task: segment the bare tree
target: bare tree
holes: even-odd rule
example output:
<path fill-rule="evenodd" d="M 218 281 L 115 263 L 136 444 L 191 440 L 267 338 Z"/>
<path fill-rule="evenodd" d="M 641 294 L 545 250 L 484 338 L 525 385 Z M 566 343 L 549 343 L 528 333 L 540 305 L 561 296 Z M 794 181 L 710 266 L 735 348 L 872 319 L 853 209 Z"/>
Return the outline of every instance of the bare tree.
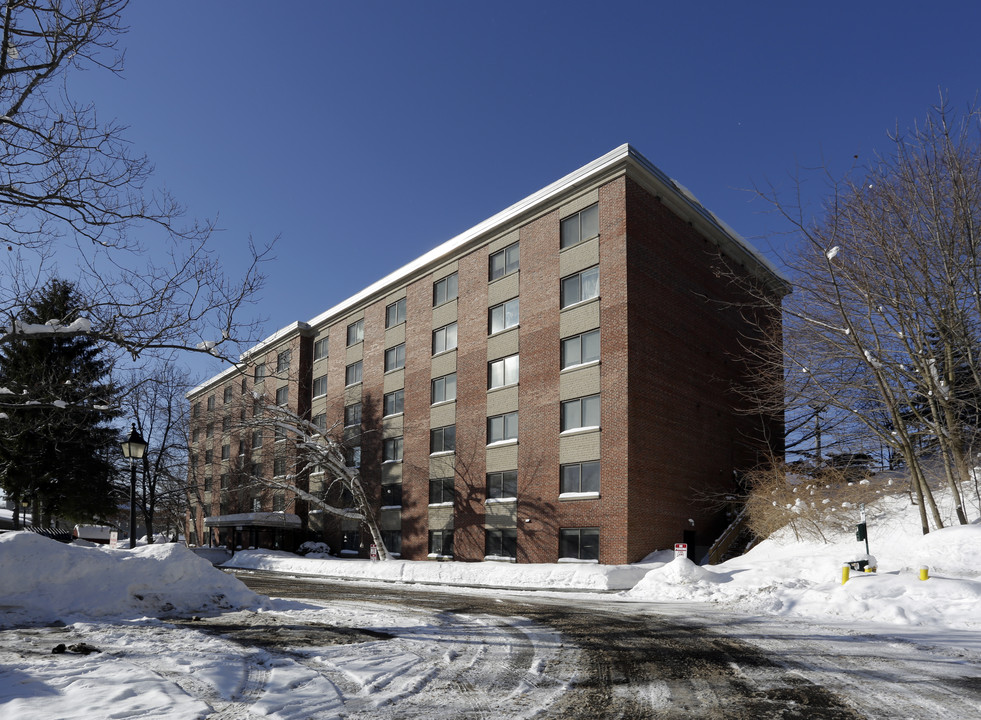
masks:
<path fill-rule="evenodd" d="M 187 372 L 169 363 L 161 363 L 132 371 L 129 377 L 128 388 L 121 404 L 126 415 L 135 419 L 136 428 L 148 443 L 137 485 L 137 508 L 144 520 L 148 541 L 152 543 L 156 528 L 162 526 L 169 533 L 182 528 L 187 505 L 188 429 L 185 395 L 190 386 Z"/>
<path fill-rule="evenodd" d="M 27 334 L 87 334 L 138 358 L 146 353 L 176 350 L 212 353 L 226 358 L 236 355 L 240 343 L 252 343 L 258 327 L 241 319 L 241 312 L 264 282 L 259 267 L 269 251 L 248 244 L 250 260 L 241 279 L 230 280 L 210 248 L 212 223 L 181 225 L 184 209 L 169 194 L 148 188 L 153 168 L 145 156 L 133 154 L 126 140 L 124 125 L 100 120 L 92 103 L 73 97 L 71 80 L 75 72 L 91 70 L 116 74 L 122 70 L 122 54 L 117 48 L 126 0 L 10 0 L 0 5 L 0 245 L 6 255 L 0 279 L 0 345 Z M 31 326 L 20 321 L 19 307 L 50 275 L 55 265 L 77 268 L 70 278 L 82 298 L 82 309 L 71 323 L 59 318 Z"/>
<path fill-rule="evenodd" d="M 285 438 L 296 453 L 291 471 L 281 474 L 255 473 L 247 475 L 247 482 L 253 486 L 267 487 L 292 493 L 305 502 L 335 517 L 360 522 L 368 528 L 381 560 L 390 559 L 377 516 L 377 510 L 362 479 L 358 462 L 352 459 L 349 448 L 337 433 L 338 427 L 322 427 L 298 415 L 286 407 L 273 404 L 262 404 L 260 398 L 254 398 L 260 405 L 254 415 L 240 424 L 246 430 L 271 430 L 280 437 Z M 300 480 L 311 472 L 323 473 L 322 492 L 311 492 L 303 488 Z M 336 505 L 327 499 L 340 495 L 340 499 Z"/>
<path fill-rule="evenodd" d="M 784 326 L 782 362 L 769 370 L 785 381 L 789 416 L 803 422 L 818 415 L 840 445 L 855 452 L 884 448 L 908 469 L 924 532 L 944 526 L 929 482 L 939 474 L 953 499 L 958 522 L 968 522 L 962 494 L 973 482 L 973 450 L 981 414 L 981 375 L 977 357 L 981 347 L 981 114 L 975 108 L 960 116 L 942 101 L 920 126 L 891 137 L 894 152 L 834 182 L 815 220 L 804 210 L 800 185 L 795 200 L 787 203 L 773 188 L 759 192 L 789 221 L 801 242 L 789 264 L 794 280 L 794 292 L 784 303 Z"/>

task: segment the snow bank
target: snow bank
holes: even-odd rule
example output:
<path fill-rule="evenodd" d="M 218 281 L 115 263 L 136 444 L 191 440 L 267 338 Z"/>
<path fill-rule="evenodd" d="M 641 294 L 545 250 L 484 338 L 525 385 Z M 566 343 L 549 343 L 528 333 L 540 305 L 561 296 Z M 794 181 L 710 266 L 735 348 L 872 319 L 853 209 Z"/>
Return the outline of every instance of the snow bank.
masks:
<path fill-rule="evenodd" d="M 628 589 L 634 586 L 652 566 L 643 564 L 622 566 L 574 563 L 550 564 L 519 564 L 491 562 L 473 563 L 399 561 L 374 562 L 367 560 L 327 558 L 322 559 L 300 558 L 289 553 L 261 550 L 237 552 L 224 566 L 245 569 L 272 570 L 297 574 L 367 580 L 497 588 L 607 591 Z"/>
<path fill-rule="evenodd" d="M 865 542 L 857 542 L 851 531 L 828 536 L 828 543 L 800 541 L 786 527 L 742 556 L 716 566 L 700 568 L 683 557 L 651 571 L 624 595 L 633 599 L 653 601 L 708 601 L 752 613 L 820 618 L 829 617 L 850 621 L 973 629 L 981 628 L 981 524 L 954 526 L 922 535 L 916 510 L 904 495 L 884 498 L 868 509 L 869 549 L 876 559 L 878 573 L 849 572 L 849 582 L 842 584 L 842 564 L 865 557 Z M 929 567 L 929 580 L 920 580 L 920 566 Z"/>
<path fill-rule="evenodd" d="M 103 546 L 63 544 L 33 533 L 19 532 L 0 534 L 0 609 L 0 626 L 24 623 L 49 622 L 76 617 L 132 616 L 195 612 L 220 608 L 258 607 L 261 599 L 238 580 L 218 570 L 180 544 L 151 545 L 128 550 L 114 550 Z"/>

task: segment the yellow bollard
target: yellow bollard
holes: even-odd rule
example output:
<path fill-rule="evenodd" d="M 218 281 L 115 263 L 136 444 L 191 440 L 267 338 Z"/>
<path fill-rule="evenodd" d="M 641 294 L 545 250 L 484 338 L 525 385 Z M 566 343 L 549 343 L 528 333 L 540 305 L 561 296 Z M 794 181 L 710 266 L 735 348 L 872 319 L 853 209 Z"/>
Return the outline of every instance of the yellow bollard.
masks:
<path fill-rule="evenodd" d="M 921 566 L 919 569 L 919 579 L 922 581 L 928 580 L 929 576 L 928 566 Z"/>
<path fill-rule="evenodd" d="M 842 578 L 841 583 L 844 585 L 848 581 L 850 572 L 850 567 L 847 563 L 842 565 Z"/>

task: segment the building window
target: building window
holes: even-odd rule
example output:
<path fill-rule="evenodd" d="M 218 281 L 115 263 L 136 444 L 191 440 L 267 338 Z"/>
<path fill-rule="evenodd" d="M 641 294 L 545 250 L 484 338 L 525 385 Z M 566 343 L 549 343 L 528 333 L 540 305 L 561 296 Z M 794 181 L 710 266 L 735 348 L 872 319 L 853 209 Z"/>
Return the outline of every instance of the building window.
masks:
<path fill-rule="evenodd" d="M 225 444 L 221 446 L 221 460 L 227 460 L 231 457 L 230 450 L 230 444 Z"/>
<path fill-rule="evenodd" d="M 438 306 L 457 298 L 458 294 L 458 277 L 456 272 L 434 283 L 433 290 L 433 306 Z"/>
<path fill-rule="evenodd" d="M 489 280 L 492 281 L 519 270 L 519 243 L 514 243 L 506 248 L 490 255 L 489 260 Z"/>
<path fill-rule="evenodd" d="M 261 448 L 263 443 L 263 431 L 260 429 L 255 429 L 252 434 L 252 448 Z"/>
<path fill-rule="evenodd" d="M 361 462 L 361 449 L 360 445 L 355 447 L 351 447 L 346 450 L 345 457 L 347 467 L 360 468 Z"/>
<path fill-rule="evenodd" d="M 278 423 L 274 425 L 274 442 L 285 441 L 287 433 L 286 429 Z"/>
<path fill-rule="evenodd" d="M 390 416 L 404 413 L 404 389 L 399 389 L 384 395 L 384 416 Z"/>
<path fill-rule="evenodd" d="M 487 445 L 499 442 L 512 441 L 517 440 L 518 436 L 518 414 L 516 411 L 487 418 Z"/>
<path fill-rule="evenodd" d="M 285 457 L 275 457 L 274 460 L 274 465 L 273 472 L 274 476 L 282 476 L 286 475 L 287 471 L 287 462 Z"/>
<path fill-rule="evenodd" d="M 517 536 L 516 529 L 487 529 L 485 536 L 485 557 L 494 558 L 505 558 L 516 559 L 517 555 Z"/>
<path fill-rule="evenodd" d="M 209 449 L 205 451 L 205 464 L 208 465 L 213 463 L 213 451 Z"/>
<path fill-rule="evenodd" d="M 326 413 L 319 413 L 312 418 L 312 423 L 322 434 L 326 429 Z"/>
<path fill-rule="evenodd" d="M 215 411 L 215 396 L 209 396 L 207 400 L 207 411 Z"/>
<path fill-rule="evenodd" d="M 456 372 L 448 375 L 433 379 L 431 382 L 431 403 L 434 404 L 456 400 L 457 382 Z"/>
<path fill-rule="evenodd" d="M 194 443 L 198 442 L 200 433 L 200 429 L 199 428 L 195 428 L 192 432 L 192 442 Z"/>
<path fill-rule="evenodd" d="M 276 405 L 284 407 L 288 405 L 289 391 L 289 386 L 284 386 L 276 389 Z"/>
<path fill-rule="evenodd" d="M 513 498 L 517 498 L 517 471 L 487 473 L 487 497 L 492 499 Z"/>
<path fill-rule="evenodd" d="M 228 404 L 232 402 L 233 398 L 233 388 L 230 386 L 224 388 L 223 393 L 223 404 Z"/>
<path fill-rule="evenodd" d="M 430 434 L 430 454 L 449 452 L 455 452 L 455 425 L 448 426 L 431 429 Z"/>
<path fill-rule="evenodd" d="M 204 484 L 203 488 L 204 492 L 210 492 L 212 488 L 212 478 L 209 474 L 204 477 Z"/>
<path fill-rule="evenodd" d="M 429 482 L 429 504 L 433 505 L 440 504 L 452 504 L 454 501 L 454 481 L 453 477 L 446 477 L 442 478 L 432 478 Z"/>
<path fill-rule="evenodd" d="M 229 476 L 226 472 L 219 475 L 219 487 L 221 490 L 225 490 L 229 489 Z"/>
<path fill-rule="evenodd" d="M 435 355 L 457 348 L 457 323 L 455 322 L 433 331 L 432 355 Z"/>
<path fill-rule="evenodd" d="M 384 363 L 385 371 L 387 372 L 404 368 L 405 364 L 405 343 L 385 350 L 385 358 Z"/>
<path fill-rule="evenodd" d="M 383 447 L 383 462 L 401 462 L 403 459 L 403 437 L 398 437 L 394 438 L 388 438 L 384 440 Z"/>
<path fill-rule="evenodd" d="M 364 320 L 360 319 L 355 322 L 348 325 L 347 328 L 347 346 L 349 347 L 358 343 L 363 342 L 364 332 Z"/>
<path fill-rule="evenodd" d="M 437 531 L 429 531 L 429 555 L 437 557 L 453 557 L 453 530 L 439 530 Z"/>
<path fill-rule="evenodd" d="M 251 476 L 255 478 L 259 478 L 263 477 L 264 472 L 262 463 L 253 463 L 250 467 L 250 472 Z"/>
<path fill-rule="evenodd" d="M 252 512 L 257 513 L 261 511 L 261 497 L 253 497 L 251 501 L 252 505 Z"/>
<path fill-rule="evenodd" d="M 358 552 L 360 547 L 360 531 L 356 529 L 354 530 L 349 530 L 344 532 L 342 536 L 341 550 L 345 553 L 350 554 Z"/>
<path fill-rule="evenodd" d="M 347 387 L 362 382 L 362 361 L 358 361 L 347 366 L 345 372 L 345 383 Z"/>
<path fill-rule="evenodd" d="M 594 395 L 563 402 L 561 404 L 561 417 L 560 426 L 562 432 L 583 428 L 598 428 L 600 424 L 600 395 Z"/>
<path fill-rule="evenodd" d="M 254 382 L 259 383 L 263 382 L 266 374 L 266 368 L 265 363 L 260 363 L 255 366 L 254 371 Z"/>
<path fill-rule="evenodd" d="M 406 299 L 402 298 L 396 302 L 391 304 L 386 307 L 386 328 L 388 328 L 404 323 L 406 316 Z"/>
<path fill-rule="evenodd" d="M 488 388 L 492 389 L 518 383 L 519 375 L 519 357 L 517 354 L 508 357 L 493 361 L 488 364 Z"/>
<path fill-rule="evenodd" d="M 600 332 L 598 329 L 561 340 L 561 368 L 565 369 L 598 361 L 600 357 Z"/>
<path fill-rule="evenodd" d="M 599 293 L 599 268 L 595 266 L 564 278 L 561 282 L 561 307 L 564 308 L 597 297 Z"/>
<path fill-rule="evenodd" d="M 560 545 L 559 550 L 559 558 L 599 561 L 599 528 L 577 528 L 575 529 L 560 529 L 559 538 Z"/>
<path fill-rule="evenodd" d="M 313 379 L 312 392 L 313 397 L 319 397 L 327 394 L 327 376 L 323 375 Z"/>
<path fill-rule="evenodd" d="M 567 217 L 561 221 L 560 230 L 560 247 L 564 249 L 598 236 L 599 232 L 598 219 L 598 204 L 594 204 L 575 214 Z"/>
<path fill-rule="evenodd" d="M 402 534 L 400 530 L 388 530 L 386 531 L 382 531 L 382 539 L 387 549 L 392 554 L 400 556 L 401 552 Z"/>
<path fill-rule="evenodd" d="M 228 415 L 222 418 L 222 431 L 226 433 L 231 429 L 231 419 Z"/>
<path fill-rule="evenodd" d="M 344 423 L 345 427 L 360 426 L 362 421 L 362 405 L 360 402 L 344 407 Z"/>
<path fill-rule="evenodd" d="M 214 433 L 214 424 L 210 422 L 205 425 L 205 434 L 206 438 L 213 437 Z"/>
<path fill-rule="evenodd" d="M 510 328 L 515 327 L 519 324 L 519 298 L 515 298 L 489 309 L 489 333 L 494 334 Z"/>
<path fill-rule="evenodd" d="M 381 486 L 381 505 L 388 507 L 400 507 L 402 504 L 402 487 L 401 483 L 395 483 L 393 484 L 386 484 Z"/>
<path fill-rule="evenodd" d="M 272 512 L 283 512 L 285 509 L 285 491 L 280 490 L 274 492 L 272 498 Z"/>
<path fill-rule="evenodd" d="M 240 393 L 244 395 L 247 391 L 247 380 L 243 377 L 241 381 Z"/>
<path fill-rule="evenodd" d="M 581 463 L 565 464 L 560 467 L 560 494 L 575 493 L 600 493 L 600 465 L 599 460 Z"/>
<path fill-rule="evenodd" d="M 281 351 L 277 356 L 277 363 L 276 368 L 277 374 L 288 370 L 291 362 L 291 354 L 290 350 Z"/>
<path fill-rule="evenodd" d="M 324 359 L 328 357 L 328 336 L 315 341 L 314 346 L 314 355 L 313 357 L 314 361 Z"/>
<path fill-rule="evenodd" d="M 192 417 L 195 418 L 199 417 L 200 413 L 201 404 L 198 402 L 193 405 L 192 410 Z"/>

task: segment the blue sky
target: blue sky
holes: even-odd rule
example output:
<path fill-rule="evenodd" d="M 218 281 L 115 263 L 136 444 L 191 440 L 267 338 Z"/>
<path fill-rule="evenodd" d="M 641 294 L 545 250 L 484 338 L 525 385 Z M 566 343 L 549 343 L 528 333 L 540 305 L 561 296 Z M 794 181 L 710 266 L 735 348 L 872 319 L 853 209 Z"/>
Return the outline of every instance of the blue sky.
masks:
<path fill-rule="evenodd" d="M 782 228 L 747 188 L 769 182 L 786 186 L 796 167 L 826 164 L 836 173 L 889 147 L 886 132 L 922 118 L 943 87 L 958 108 L 973 102 L 979 89 L 981 4 L 966 3 L 838 2 L 510 2 L 257 2 L 253 0 L 135 0 L 127 12 L 126 69 L 122 80 L 91 72 L 75 79 L 74 93 L 94 100 L 103 116 L 130 126 L 128 137 L 155 162 L 157 181 L 182 199 L 192 217 L 219 217 L 217 245 L 235 273 L 250 235 L 259 243 L 280 237 L 257 313 L 266 319 L 266 335 L 296 320 L 306 321 L 417 256 L 626 141 L 690 190 L 709 208 L 778 263 Z"/>

